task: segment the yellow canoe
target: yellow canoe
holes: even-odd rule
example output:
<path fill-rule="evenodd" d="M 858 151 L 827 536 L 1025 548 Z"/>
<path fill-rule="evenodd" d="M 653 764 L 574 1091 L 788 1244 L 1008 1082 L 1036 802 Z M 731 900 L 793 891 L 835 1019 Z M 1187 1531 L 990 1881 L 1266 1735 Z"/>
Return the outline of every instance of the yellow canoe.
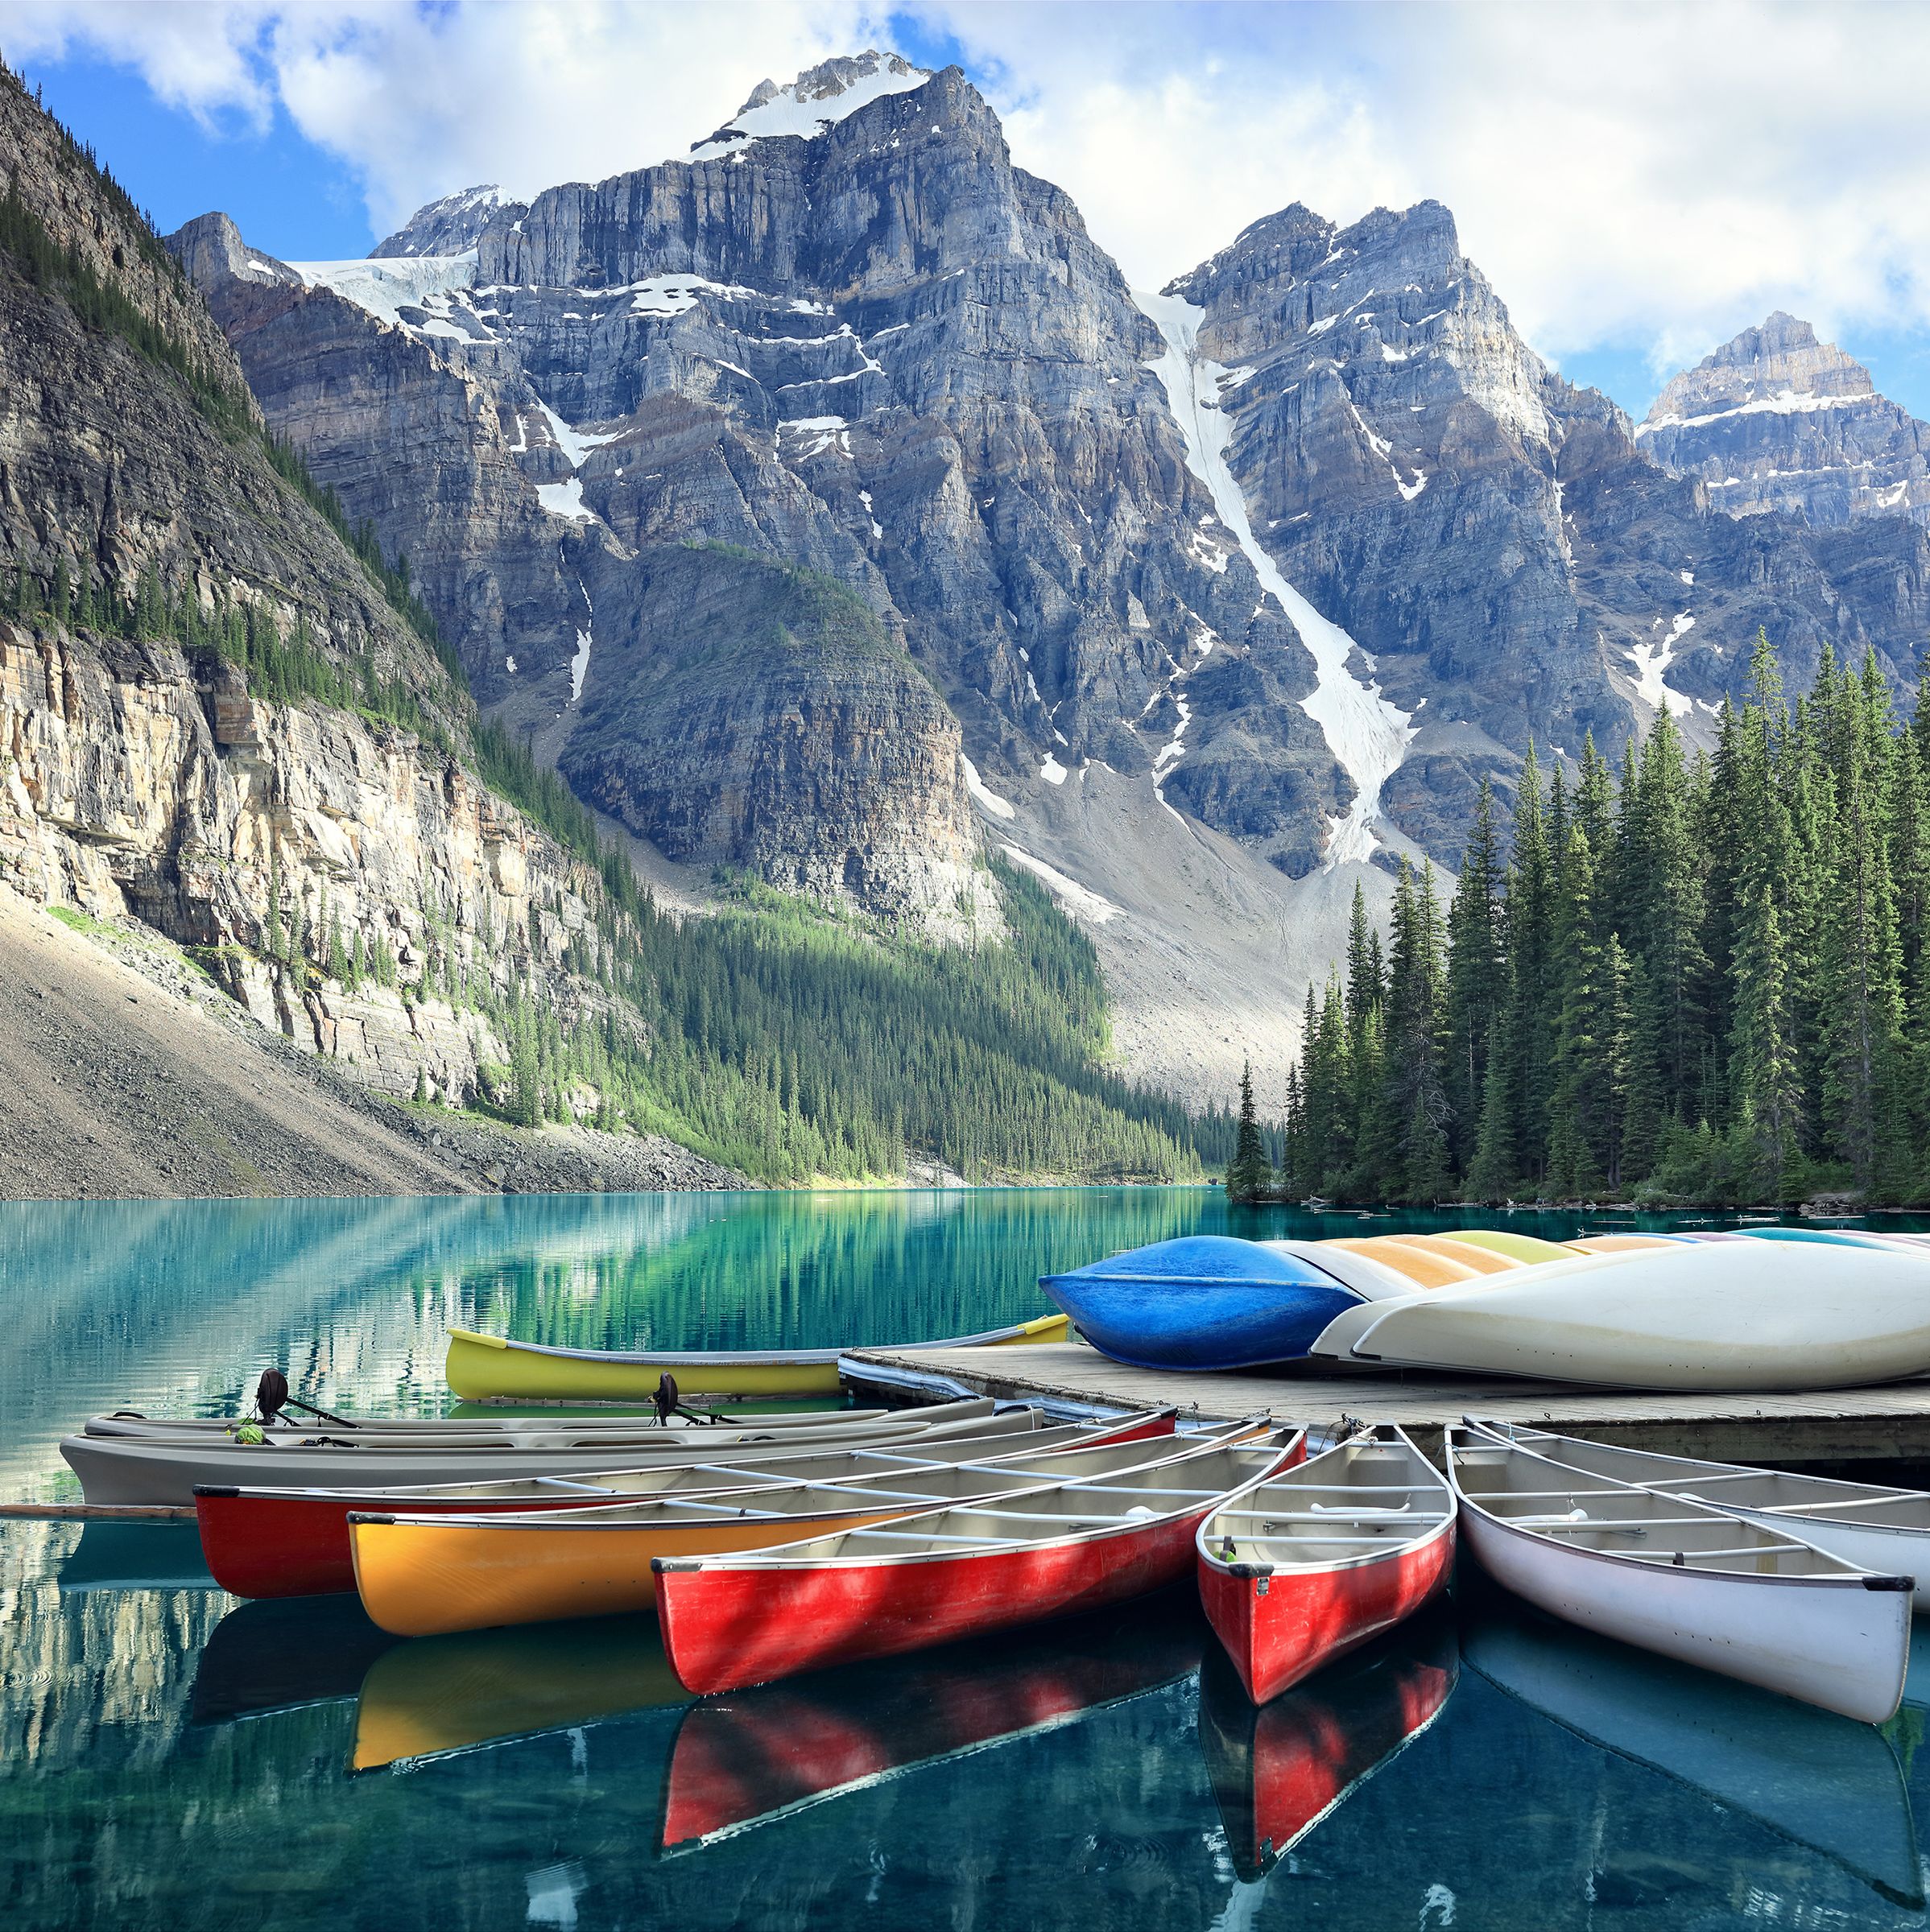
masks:
<path fill-rule="evenodd" d="M 348 1517 L 357 1587 L 370 1616 L 382 1629 L 401 1636 L 433 1636 L 495 1626 L 635 1613 L 654 1608 L 657 1593 L 652 1559 L 756 1550 L 857 1530 L 945 1508 L 1036 1494 L 1065 1480 L 1110 1479 L 1201 1455 L 1216 1438 L 1170 1436 L 1014 1456 L 977 1464 L 928 1465 L 829 1482 L 775 1481 L 764 1487 L 560 1511 L 468 1516 L 353 1514 Z M 1217 1432 L 1236 1441 L 1254 1430 L 1251 1420 Z"/>
<path fill-rule="evenodd" d="M 730 1505 L 702 1510 L 689 1501 L 621 1506 L 630 1520 L 593 1536 L 582 1524 L 564 1525 L 559 1516 L 486 1518 L 351 1517 L 350 1530 L 357 1590 L 371 1619 L 384 1629 L 402 1636 L 432 1636 L 500 1625 L 624 1614 L 651 1609 L 656 1600 L 652 1558 L 751 1550 L 873 1525 L 934 1507 L 928 1500 L 854 1505 L 849 1492 L 826 1493 L 813 1486 L 812 1513 L 756 1513 Z M 606 1511 L 564 1512 L 572 1517 L 606 1514 Z"/>
<path fill-rule="evenodd" d="M 466 1401 L 650 1401 L 663 1373 L 669 1373 L 682 1394 L 750 1397 L 835 1394 L 840 1388 L 837 1363 L 843 1349 L 727 1352 L 646 1352 L 627 1353 L 547 1347 L 452 1327 L 445 1367 L 448 1384 L 455 1394 Z M 1069 1340 L 1068 1317 L 1055 1314 L 984 1333 L 903 1347 L 924 1348 L 1039 1344 Z"/>

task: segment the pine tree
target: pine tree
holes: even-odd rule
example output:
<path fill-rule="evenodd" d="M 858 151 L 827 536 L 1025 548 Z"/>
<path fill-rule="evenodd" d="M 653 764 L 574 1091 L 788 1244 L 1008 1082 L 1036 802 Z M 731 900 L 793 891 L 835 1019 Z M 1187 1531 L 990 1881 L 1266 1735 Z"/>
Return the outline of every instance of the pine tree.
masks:
<path fill-rule="evenodd" d="M 1525 1178 L 1536 1180 L 1544 1173 L 1548 1140 L 1548 1108 L 1554 1082 L 1554 1021 L 1559 1008 L 1552 945 L 1556 885 L 1547 819 L 1544 817 L 1539 763 L 1531 744 L 1524 762 L 1517 799 L 1513 851 L 1509 868 L 1506 905 L 1506 941 L 1511 971 L 1508 1027 L 1515 1086 L 1510 1108 L 1516 1154 Z"/>
<path fill-rule="evenodd" d="M 1244 1063 L 1240 1088 L 1240 1104 L 1238 1132 L 1234 1155 L 1227 1167 L 1225 1184 L 1229 1201 L 1253 1202 L 1271 1189 L 1274 1180 L 1273 1170 L 1257 1121 L 1250 1061 Z"/>
<path fill-rule="evenodd" d="M 1549 1107 L 1548 1181 L 1556 1195 L 1571 1198 L 1597 1193 L 1606 1176 L 1612 1108 L 1609 992 L 1604 979 L 1603 942 L 1596 928 L 1593 906 L 1593 857 L 1587 837 L 1578 822 L 1571 827 L 1562 872 L 1562 892 L 1555 924 L 1555 952 L 1559 986 L 1555 1082 Z"/>
<path fill-rule="evenodd" d="M 1502 942 L 1505 909 L 1502 896 L 1503 873 L 1490 782 L 1484 777 L 1478 795 L 1473 825 L 1463 852 L 1461 874 L 1448 917 L 1446 1006 L 1447 1044 L 1442 1078 L 1449 1115 L 1450 1147 L 1456 1164 L 1465 1171 L 1473 1159 L 1490 1053 L 1505 1022 L 1508 990 L 1506 955 Z"/>

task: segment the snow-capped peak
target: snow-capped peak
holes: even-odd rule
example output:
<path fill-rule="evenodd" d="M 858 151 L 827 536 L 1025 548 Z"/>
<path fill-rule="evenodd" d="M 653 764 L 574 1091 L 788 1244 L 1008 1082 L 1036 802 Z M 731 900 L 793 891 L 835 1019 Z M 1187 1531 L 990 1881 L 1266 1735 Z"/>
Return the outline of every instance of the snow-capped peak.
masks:
<path fill-rule="evenodd" d="M 812 138 L 882 97 L 915 90 L 932 78 L 932 71 L 915 67 L 896 54 L 870 50 L 858 56 L 834 58 L 810 69 L 781 88 L 767 80 L 758 85 L 738 114 L 705 142 L 694 147 L 686 159 L 693 162 L 718 159 L 738 151 L 749 141 L 787 135 Z"/>
<path fill-rule="evenodd" d="M 481 184 L 444 196 L 418 209 L 406 225 L 371 250 L 371 258 L 457 255 L 474 246 L 490 217 L 505 202 L 502 190 L 496 184 Z"/>

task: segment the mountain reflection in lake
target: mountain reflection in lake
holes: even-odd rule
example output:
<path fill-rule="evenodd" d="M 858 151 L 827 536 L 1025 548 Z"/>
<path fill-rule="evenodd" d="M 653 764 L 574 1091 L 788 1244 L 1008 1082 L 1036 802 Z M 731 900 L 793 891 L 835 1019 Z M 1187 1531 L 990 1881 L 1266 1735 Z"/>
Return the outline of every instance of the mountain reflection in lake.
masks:
<path fill-rule="evenodd" d="M 1104 1616 L 699 1701 L 676 1686 L 650 1621 L 621 1619 L 399 1642 L 373 1629 L 351 1598 L 234 1605 L 163 1544 L 84 1563 L 78 1527 L 14 1523 L 0 1531 L 6 1620 L 0 1629 L 0 1883 L 13 1927 L 316 1932 L 397 1926 L 776 1928 L 820 1925 L 1057 1926 L 1473 1926 L 1539 1932 L 1617 1922 L 1674 1932 L 1743 1922 L 1879 1927 L 1921 1922 L 1909 1790 L 1920 1721 L 1911 1707 L 1887 1735 L 1597 1642 L 1502 1604 L 1449 1605 L 1256 1712 L 1246 1704 L 1184 1591 Z"/>
<path fill-rule="evenodd" d="M 699 1701 L 675 1684 L 649 1621 L 622 1619 L 399 1642 L 373 1628 L 352 1598 L 239 1604 L 211 1586 L 190 1529 L 0 1522 L 0 1889 L 10 1932 L 391 1932 L 395 1926 L 798 1932 L 816 1926 L 1101 1932 L 1253 1926 L 1541 1932 L 1921 1926 L 1911 1798 L 1927 1803 L 1930 1653 L 1898 1719 L 1880 1733 L 1545 1624 L 1474 1591 L 1256 1713 L 1232 1690 L 1186 1591 L 1124 1612 Z M 93 1409 L 130 1405 L 221 1413 L 271 1361 L 332 1406 L 440 1408 L 442 1328 L 452 1320 L 586 1345 L 728 1346 L 933 1336 L 1036 1312 L 1038 1273 L 1171 1234 L 1236 1227 L 1219 1196 L 1196 1190 L 0 1207 L 0 1488 L 15 1496 L 59 1481 L 55 1441 Z M 1299 1216 L 1254 1223 L 1257 1232 L 1346 1232 L 1353 1218 Z M 1522 1217 L 1532 1232 L 1574 1232 L 1574 1219 Z"/>

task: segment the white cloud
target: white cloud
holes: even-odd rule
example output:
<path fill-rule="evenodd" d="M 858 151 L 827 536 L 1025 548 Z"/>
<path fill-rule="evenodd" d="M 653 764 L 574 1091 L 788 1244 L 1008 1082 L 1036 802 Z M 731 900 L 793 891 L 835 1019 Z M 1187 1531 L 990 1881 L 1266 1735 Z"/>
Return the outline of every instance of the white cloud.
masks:
<path fill-rule="evenodd" d="M 1337 220 L 1432 196 L 1454 208 L 1464 242 L 1537 347 L 1557 359 L 1593 349 L 1637 349 L 1672 367 L 1781 305 L 1833 333 L 1930 327 L 1930 146 L 1920 136 L 1922 76 L 1930 71 L 1930 8 L 1881 0 L 1717 0 L 1589 4 L 1118 5 L 911 0 L 926 31 L 953 35 L 1006 122 L 1015 159 L 1068 189 L 1136 285 L 1159 284 L 1220 248 L 1244 225 L 1296 199 Z M 8 0 L 5 36 L 12 58 L 47 57 L 75 39 L 138 64 L 163 98 L 206 115 L 227 108 L 258 117 L 278 97 L 302 130 L 359 172 L 379 230 L 442 192 L 487 180 L 523 193 L 558 180 L 596 178 L 680 152 L 731 114 L 757 80 L 886 39 L 886 6 L 850 0 L 755 0 L 681 8 L 578 0 L 440 5 Z"/>

